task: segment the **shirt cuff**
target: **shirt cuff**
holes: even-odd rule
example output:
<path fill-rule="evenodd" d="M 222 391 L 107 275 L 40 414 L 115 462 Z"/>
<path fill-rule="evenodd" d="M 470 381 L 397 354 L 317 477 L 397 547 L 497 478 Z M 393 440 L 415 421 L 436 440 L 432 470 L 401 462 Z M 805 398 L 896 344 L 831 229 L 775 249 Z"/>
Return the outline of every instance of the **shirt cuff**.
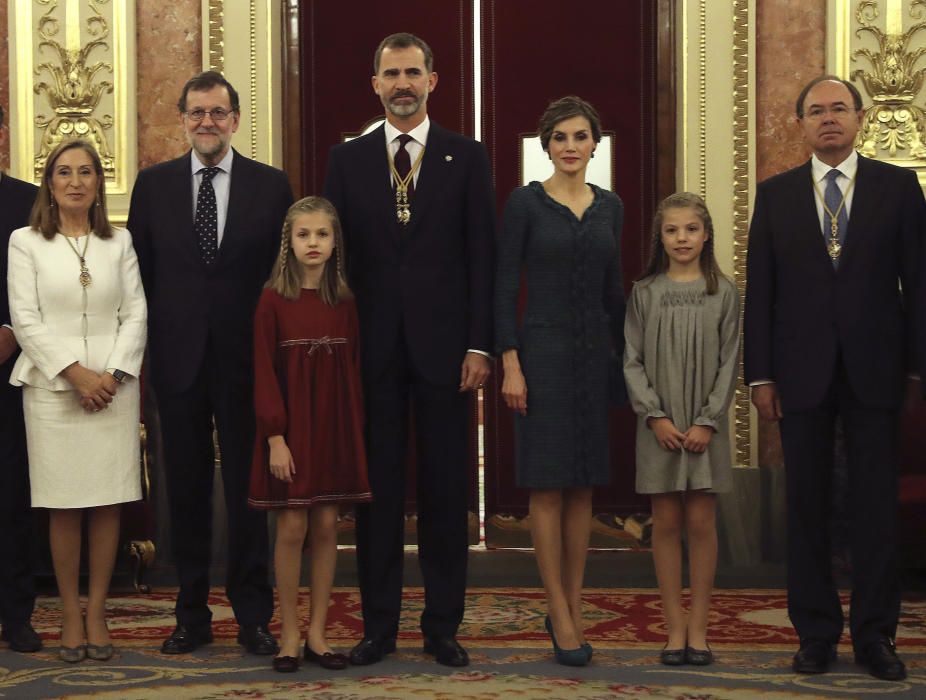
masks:
<path fill-rule="evenodd" d="M 756 380 L 749 383 L 749 387 L 755 387 L 770 384 L 775 384 L 774 380 L 766 379 L 759 379 L 761 380 Z"/>
<path fill-rule="evenodd" d="M 481 350 L 469 348 L 471 349 L 467 349 L 467 353 L 473 353 L 481 355 L 491 359 L 493 356 L 489 353 Z"/>

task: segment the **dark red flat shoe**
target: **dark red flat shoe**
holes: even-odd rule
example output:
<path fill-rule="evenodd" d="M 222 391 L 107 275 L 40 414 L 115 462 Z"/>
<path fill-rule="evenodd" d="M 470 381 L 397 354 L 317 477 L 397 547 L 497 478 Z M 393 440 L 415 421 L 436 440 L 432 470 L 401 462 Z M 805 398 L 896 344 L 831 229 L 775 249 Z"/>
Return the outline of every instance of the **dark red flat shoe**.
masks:
<path fill-rule="evenodd" d="M 300 665 L 298 657 L 284 656 L 275 656 L 272 661 L 272 666 L 275 671 L 281 673 L 291 673 L 297 671 Z"/>
<path fill-rule="evenodd" d="M 323 654 L 318 654 L 312 650 L 306 641 L 304 648 L 304 657 L 306 661 L 318 664 L 320 667 L 330 670 L 344 670 L 349 664 L 349 657 L 341 653 L 331 652 L 327 652 Z"/>

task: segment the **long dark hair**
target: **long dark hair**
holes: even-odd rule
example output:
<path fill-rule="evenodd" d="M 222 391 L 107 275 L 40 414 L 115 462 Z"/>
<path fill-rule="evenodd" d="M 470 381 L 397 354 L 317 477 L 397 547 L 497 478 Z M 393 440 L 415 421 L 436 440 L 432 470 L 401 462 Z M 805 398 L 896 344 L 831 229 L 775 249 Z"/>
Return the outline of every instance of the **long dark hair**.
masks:
<path fill-rule="evenodd" d="M 59 230 L 60 224 L 58 212 L 51 189 L 51 182 L 54 167 L 59 157 L 68 150 L 79 148 L 89 155 L 98 178 L 95 202 L 88 211 L 88 219 L 91 231 L 103 239 L 112 237 L 112 227 L 108 218 L 105 193 L 105 174 L 98 154 L 95 148 L 90 142 L 80 139 L 74 139 L 60 142 L 46 158 L 39 190 L 30 214 L 29 223 L 30 227 L 40 232 L 48 240 L 53 239 Z"/>
<path fill-rule="evenodd" d="M 714 229 L 711 216 L 705 202 L 699 195 L 688 192 L 679 192 L 666 197 L 658 206 L 653 220 L 650 259 L 644 271 L 638 279 L 645 279 L 664 272 L 669 268 L 669 259 L 662 244 L 661 231 L 665 213 L 668 209 L 683 208 L 693 209 L 702 222 L 707 235 L 699 260 L 701 271 L 705 281 L 707 295 L 712 295 L 717 292 L 719 280 L 723 275 L 716 260 L 714 249 Z"/>
<path fill-rule="evenodd" d="M 352 294 L 346 282 L 343 267 L 343 236 L 337 211 L 329 200 L 318 196 L 310 196 L 299 200 L 292 205 L 287 212 L 283 226 L 281 237 L 280 252 L 274 264 L 266 286 L 271 288 L 286 299 L 295 300 L 299 298 L 303 282 L 302 269 L 292 250 L 291 237 L 295 220 L 301 215 L 320 211 L 330 217 L 334 238 L 333 262 L 330 258 L 326 263 L 321 277 L 318 292 L 322 302 L 334 307 L 340 300 L 350 298 Z"/>

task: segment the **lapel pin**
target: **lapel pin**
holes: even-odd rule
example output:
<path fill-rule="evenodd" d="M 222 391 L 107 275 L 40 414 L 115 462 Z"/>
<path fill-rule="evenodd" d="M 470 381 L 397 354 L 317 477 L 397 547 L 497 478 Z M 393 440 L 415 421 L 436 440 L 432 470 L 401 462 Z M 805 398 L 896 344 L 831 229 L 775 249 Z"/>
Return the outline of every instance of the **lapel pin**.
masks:
<path fill-rule="evenodd" d="M 453 156 L 448 154 L 449 155 L 445 155 L 445 161 L 448 162 L 452 161 L 453 160 Z"/>

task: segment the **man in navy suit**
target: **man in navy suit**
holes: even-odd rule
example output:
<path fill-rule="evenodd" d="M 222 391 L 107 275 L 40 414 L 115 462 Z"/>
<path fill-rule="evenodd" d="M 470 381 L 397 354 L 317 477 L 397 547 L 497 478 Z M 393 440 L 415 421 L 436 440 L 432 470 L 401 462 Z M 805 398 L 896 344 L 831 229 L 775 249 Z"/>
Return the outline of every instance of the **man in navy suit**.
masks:
<path fill-rule="evenodd" d="M 203 72 L 186 83 L 178 104 L 181 124 L 192 149 L 184 156 L 140 171 L 133 191 L 128 223 L 136 248 L 149 308 L 149 380 L 155 392 L 161 425 L 174 557 L 180 585 L 176 607 L 177 626 L 161 648 L 167 654 L 187 653 L 212 640 L 208 605 L 214 463 L 213 424 L 218 431 L 228 528 L 226 590 L 239 625 L 238 641 L 254 654 L 274 654 L 278 646 L 267 627 L 272 615 L 272 591 L 268 581 L 268 539 L 265 513 L 247 509 L 247 501 L 254 434 L 252 348 L 252 320 L 260 292 L 279 250 L 282 224 L 293 196 L 285 173 L 240 155 L 229 146 L 239 122 L 239 98 L 233 86 L 218 72 Z"/>
<path fill-rule="evenodd" d="M 466 582 L 467 544 L 466 393 L 482 385 L 490 371 L 492 281 L 494 268 L 494 200 L 486 151 L 479 143 L 438 126 L 427 117 L 427 100 L 437 84 L 431 49 L 420 38 L 404 33 L 386 37 L 375 53 L 372 86 L 384 106 L 386 123 L 371 133 L 331 149 L 324 191 L 340 213 L 344 231 L 348 278 L 356 296 L 361 328 L 362 358 L 367 410 L 368 467 L 374 501 L 357 507 L 357 552 L 365 637 L 351 652 L 351 662 L 360 665 L 374 663 L 395 649 L 401 605 L 405 501 L 405 473 L 409 407 L 413 408 L 417 454 L 418 551 L 426 592 L 421 624 L 425 651 L 447 666 L 467 666 L 468 655 L 455 639 L 463 613 Z"/>
<path fill-rule="evenodd" d="M 787 482 L 789 615 L 801 642 L 792 667 L 799 673 L 822 673 L 830 668 L 843 627 L 843 612 L 832 574 L 828 522 L 832 477 L 835 422 L 841 418 L 846 441 L 853 587 L 849 622 L 856 661 L 878 679 L 901 680 L 906 668 L 893 649 L 900 601 L 895 552 L 896 532 L 898 415 L 905 395 L 905 375 L 915 369 L 914 303 L 926 206 L 915 172 L 859 156 L 853 148 L 863 116 L 861 96 L 852 83 L 826 75 L 805 86 L 797 102 L 797 119 L 813 155 L 808 162 L 758 185 L 748 249 L 744 357 L 746 382 L 752 386 L 752 400 L 762 418 L 780 422 Z"/>
<path fill-rule="evenodd" d="M 12 331 L 7 294 L 7 263 L 8 241 L 12 231 L 28 224 L 29 215 L 38 189 L 33 185 L 0 173 L 0 622 L 2 629 L 0 636 L 16 652 L 35 652 L 42 648 L 41 641 L 30 622 L 35 600 L 35 593 L 31 561 L 32 551 L 32 516 L 21 390 L 9 384 L 9 377 L 19 353 L 18 344 Z M 6 128 L 3 122 L 3 111 L 0 107 L 0 146 L 6 141 Z"/>

